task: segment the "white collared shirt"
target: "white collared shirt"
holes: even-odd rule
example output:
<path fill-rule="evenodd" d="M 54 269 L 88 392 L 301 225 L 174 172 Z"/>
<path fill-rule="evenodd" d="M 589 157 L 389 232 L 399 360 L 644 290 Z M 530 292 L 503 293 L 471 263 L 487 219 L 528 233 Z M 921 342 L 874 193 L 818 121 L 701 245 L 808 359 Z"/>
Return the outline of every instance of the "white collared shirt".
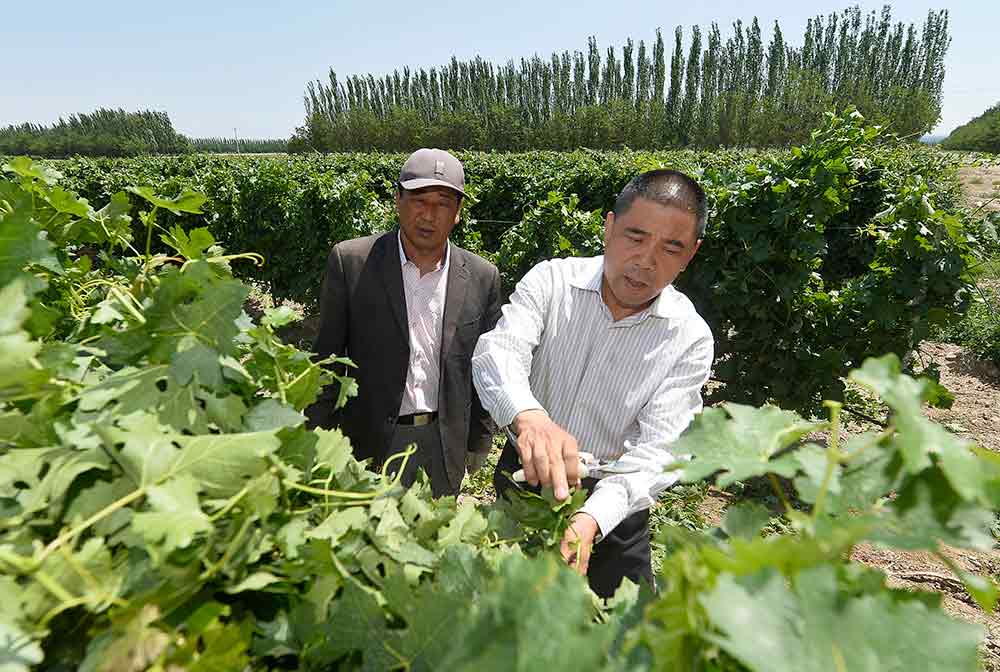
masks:
<path fill-rule="evenodd" d="M 443 316 L 447 291 L 447 281 L 450 259 L 450 242 L 446 247 L 444 258 L 434 270 L 421 276 L 420 270 L 413 262 L 408 261 L 398 232 L 397 239 L 401 266 L 408 326 L 410 359 L 399 415 L 437 411 L 440 375 L 440 355 L 442 339 Z"/>
<path fill-rule="evenodd" d="M 668 448 L 702 408 L 701 389 L 709 377 L 715 346 L 709 327 L 682 293 L 669 285 L 647 310 L 615 322 L 601 295 L 604 257 L 554 259 L 538 264 L 520 280 L 495 329 L 480 338 L 472 360 L 473 381 L 484 406 L 500 426 L 508 426 L 519 412 L 541 408 L 558 424 L 577 439 L 579 448 L 603 460 L 622 459 L 640 468 L 634 473 L 610 476 L 600 481 L 582 509 L 595 518 L 604 537 L 627 516 L 650 506 L 662 490 L 676 482 L 677 473 L 663 471 L 675 458 Z"/>

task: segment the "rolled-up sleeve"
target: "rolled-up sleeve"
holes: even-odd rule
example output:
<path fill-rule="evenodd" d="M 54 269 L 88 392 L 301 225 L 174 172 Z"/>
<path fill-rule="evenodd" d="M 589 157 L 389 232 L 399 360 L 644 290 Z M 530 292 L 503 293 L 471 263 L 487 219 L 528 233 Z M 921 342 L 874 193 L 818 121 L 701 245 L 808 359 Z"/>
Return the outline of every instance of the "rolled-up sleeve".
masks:
<path fill-rule="evenodd" d="M 668 466 L 676 460 L 689 457 L 672 454 L 670 444 L 675 441 L 702 409 L 701 389 L 709 378 L 714 354 L 714 344 L 710 333 L 697 338 L 678 358 L 670 373 L 658 387 L 656 392 L 639 413 L 634 440 L 625 441 L 625 450 L 619 462 L 636 467 L 635 472 L 610 476 L 601 479 L 581 510 L 595 518 L 603 539 L 626 517 L 649 507 L 666 488 L 674 484 L 678 478 L 677 471 L 667 471 Z"/>
<path fill-rule="evenodd" d="M 495 328 L 480 337 L 472 359 L 473 382 L 482 404 L 500 428 L 509 425 L 518 414 L 528 409 L 545 409 L 532 392 L 529 381 L 534 350 L 538 346 L 544 327 L 553 289 L 551 270 L 547 262 L 541 262 L 526 274 L 518 284 L 508 303 L 502 307 L 502 315 Z"/>

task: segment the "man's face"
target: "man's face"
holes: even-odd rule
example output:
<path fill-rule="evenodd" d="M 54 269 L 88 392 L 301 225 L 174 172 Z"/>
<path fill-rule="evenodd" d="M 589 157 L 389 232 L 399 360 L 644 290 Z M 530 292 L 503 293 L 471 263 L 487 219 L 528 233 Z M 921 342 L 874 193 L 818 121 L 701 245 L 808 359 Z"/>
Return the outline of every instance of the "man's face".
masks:
<path fill-rule="evenodd" d="M 623 314 L 632 314 L 646 308 L 668 284 L 672 283 L 693 257 L 701 242 L 696 237 L 696 215 L 678 207 L 662 205 L 640 197 L 618 218 L 612 211 L 606 216 L 604 286 L 606 294 L 605 298 L 614 314 L 616 306 Z"/>
<path fill-rule="evenodd" d="M 413 190 L 398 190 L 396 196 L 396 204 L 402 235 L 418 253 L 433 254 L 442 250 L 452 230 L 459 220 L 460 198 L 456 192 L 445 187 L 434 186 Z"/>

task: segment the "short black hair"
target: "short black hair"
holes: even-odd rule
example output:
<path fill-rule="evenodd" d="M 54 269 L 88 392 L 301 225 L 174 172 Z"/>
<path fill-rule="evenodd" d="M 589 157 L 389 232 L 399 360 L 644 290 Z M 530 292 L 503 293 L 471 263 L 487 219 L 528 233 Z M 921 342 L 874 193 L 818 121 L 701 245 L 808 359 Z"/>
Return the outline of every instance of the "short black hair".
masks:
<path fill-rule="evenodd" d="M 617 197 L 613 210 L 616 216 L 622 216 L 639 197 L 667 206 L 677 207 L 696 215 L 696 239 L 703 238 L 707 222 L 707 204 L 705 192 L 693 178 L 679 171 L 668 169 L 656 169 L 642 173 L 631 180 Z"/>

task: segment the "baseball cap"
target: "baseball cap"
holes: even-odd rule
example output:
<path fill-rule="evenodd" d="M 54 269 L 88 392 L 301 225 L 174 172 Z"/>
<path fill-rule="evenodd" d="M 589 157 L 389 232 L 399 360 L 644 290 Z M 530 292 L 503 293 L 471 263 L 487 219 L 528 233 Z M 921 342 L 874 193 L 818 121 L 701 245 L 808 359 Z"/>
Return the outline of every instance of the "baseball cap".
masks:
<path fill-rule="evenodd" d="M 441 186 L 450 188 L 464 196 L 465 179 L 463 166 L 458 159 L 446 151 L 432 148 L 422 148 L 411 154 L 402 167 L 399 179 L 400 186 L 407 191 L 432 186 Z"/>

